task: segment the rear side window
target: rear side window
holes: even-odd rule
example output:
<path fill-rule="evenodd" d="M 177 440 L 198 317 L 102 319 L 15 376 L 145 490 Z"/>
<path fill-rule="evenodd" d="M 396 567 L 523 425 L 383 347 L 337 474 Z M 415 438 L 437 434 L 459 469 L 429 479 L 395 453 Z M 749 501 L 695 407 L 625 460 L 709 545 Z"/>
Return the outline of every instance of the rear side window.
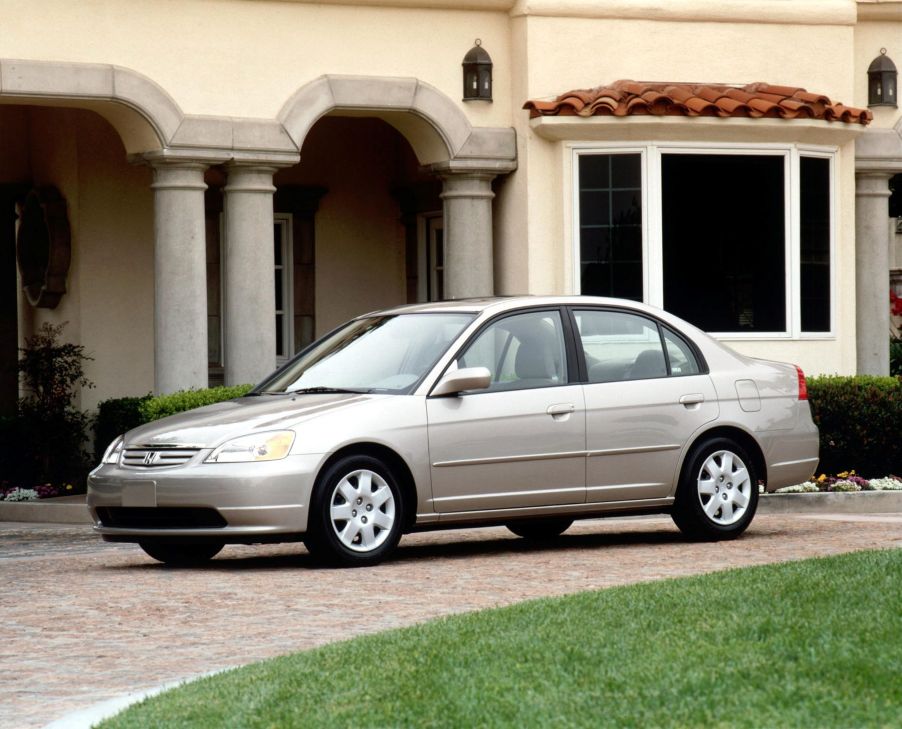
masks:
<path fill-rule="evenodd" d="M 574 312 L 586 361 L 589 383 L 597 383 L 667 377 L 667 364 L 660 334 L 656 322 L 640 315 L 624 312 L 600 310 L 583 310 Z"/>
<path fill-rule="evenodd" d="M 675 333 L 665 327 L 662 327 L 664 339 L 672 376 L 698 375 L 702 370 L 694 353 L 687 343 Z"/>

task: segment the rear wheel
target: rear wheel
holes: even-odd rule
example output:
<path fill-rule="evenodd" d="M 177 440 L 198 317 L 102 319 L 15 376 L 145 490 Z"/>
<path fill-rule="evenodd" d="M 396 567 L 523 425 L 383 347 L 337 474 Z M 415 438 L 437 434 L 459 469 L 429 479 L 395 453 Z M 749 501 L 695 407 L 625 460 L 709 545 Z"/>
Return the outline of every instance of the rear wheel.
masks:
<path fill-rule="evenodd" d="M 319 479 L 311 509 L 309 529 L 304 542 L 311 553 L 329 562 L 345 566 L 365 566 L 379 563 L 394 550 L 400 540 L 405 514 L 401 491 L 397 480 L 391 470 L 378 459 L 368 456 L 349 456 L 336 462 Z"/>
<path fill-rule="evenodd" d="M 557 518 L 516 521 L 506 524 L 507 528 L 516 535 L 527 539 L 536 540 L 543 540 L 552 539 L 558 536 L 568 529 L 573 523 L 573 519 Z"/>
<path fill-rule="evenodd" d="M 747 527 L 754 516 L 758 501 L 758 484 L 752 460 L 742 447 L 729 438 L 711 438 L 701 442 L 693 448 L 683 472 L 671 516 L 681 531 L 692 538 L 711 540 L 731 539 L 740 535 Z"/>
<path fill-rule="evenodd" d="M 138 544 L 144 552 L 154 559 L 172 566 L 195 566 L 203 564 L 209 561 L 222 550 L 224 543 L 216 543 L 180 544 L 168 543 L 142 542 Z"/>

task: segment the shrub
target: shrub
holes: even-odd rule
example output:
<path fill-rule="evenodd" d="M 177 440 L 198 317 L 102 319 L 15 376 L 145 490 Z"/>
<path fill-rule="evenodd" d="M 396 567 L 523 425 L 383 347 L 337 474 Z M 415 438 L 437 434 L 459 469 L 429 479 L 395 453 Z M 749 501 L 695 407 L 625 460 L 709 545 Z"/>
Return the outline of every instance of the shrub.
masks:
<path fill-rule="evenodd" d="M 170 415 L 242 396 L 251 389 L 251 385 L 220 387 L 198 390 L 186 390 L 163 396 L 146 395 L 142 397 L 132 397 L 114 398 L 99 403 L 95 424 L 95 462 L 99 463 L 105 450 L 116 437 L 138 426 Z M 0 421 L 0 431 L 4 423 Z"/>
<path fill-rule="evenodd" d="M 126 397 L 109 399 L 99 403 L 94 428 L 95 439 L 94 443 L 95 447 L 94 462 L 99 463 L 106 449 L 115 438 L 145 422 L 140 409 L 143 404 L 153 396 L 149 394 L 142 397 Z"/>
<path fill-rule="evenodd" d="M 149 422 L 181 412 L 243 396 L 251 389 L 253 385 L 239 385 L 235 386 L 223 386 L 199 390 L 186 390 L 166 395 L 149 398 L 142 402 L 139 409 L 144 422 Z"/>
<path fill-rule="evenodd" d="M 94 385 L 85 377 L 84 364 L 92 358 L 85 354 L 83 346 L 58 341 L 66 324 L 55 326 L 45 323 L 34 336 L 26 339 L 17 367 L 27 394 L 17 405 L 17 412 L 11 434 L 10 449 L 4 449 L 5 461 L 3 467 L 5 477 L 26 486 L 45 483 L 82 482 L 88 466 L 88 456 L 84 449 L 91 418 L 73 406 L 77 389 Z"/>
<path fill-rule="evenodd" d="M 902 473 L 902 382 L 902 378 L 869 376 L 827 376 L 808 379 L 809 400 L 814 420 L 820 431 L 820 471 L 834 473 L 851 468 L 861 474 Z"/>
<path fill-rule="evenodd" d="M 891 338 L 890 343 L 890 375 L 900 377 L 902 377 L 902 339 L 897 339 Z"/>

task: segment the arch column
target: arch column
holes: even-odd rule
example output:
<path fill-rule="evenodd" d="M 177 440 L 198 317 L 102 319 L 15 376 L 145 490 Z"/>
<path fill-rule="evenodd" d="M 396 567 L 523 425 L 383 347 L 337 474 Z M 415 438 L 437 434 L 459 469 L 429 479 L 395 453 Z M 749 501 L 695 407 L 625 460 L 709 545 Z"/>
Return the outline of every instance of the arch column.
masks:
<path fill-rule="evenodd" d="M 204 182 L 205 163 L 162 160 L 152 162 L 154 180 L 151 186 L 154 192 L 154 293 L 154 336 L 155 394 L 166 394 L 182 389 L 208 387 L 206 256 L 204 194 L 207 186 Z"/>
<path fill-rule="evenodd" d="M 444 290 L 447 299 L 493 296 L 494 290 L 492 203 L 494 196 L 491 185 L 500 170 L 461 165 L 452 161 L 433 165 L 431 169 L 440 177 L 443 183 L 442 197 L 444 212 Z"/>
<path fill-rule="evenodd" d="M 237 162 L 227 165 L 227 185 L 223 188 L 225 227 L 224 267 L 224 376 L 226 385 L 255 384 L 275 368 L 276 360 L 273 216 L 274 174 L 278 167 L 258 164 Z"/>
<path fill-rule="evenodd" d="M 889 346 L 890 326 L 889 303 L 889 250 L 890 242 L 888 220 L 889 181 L 893 174 L 882 170 L 859 170 L 856 174 L 856 286 L 857 370 L 858 374 L 889 375 Z"/>

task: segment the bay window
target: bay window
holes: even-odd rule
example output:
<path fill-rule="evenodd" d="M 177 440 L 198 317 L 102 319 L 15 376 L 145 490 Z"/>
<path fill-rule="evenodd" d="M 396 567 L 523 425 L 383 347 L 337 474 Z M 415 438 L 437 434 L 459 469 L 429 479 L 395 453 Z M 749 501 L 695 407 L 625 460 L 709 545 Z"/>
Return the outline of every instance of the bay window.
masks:
<path fill-rule="evenodd" d="M 833 179 L 834 150 L 806 149 L 791 145 L 701 147 L 683 145 L 650 144 L 632 147 L 574 148 L 575 287 L 578 293 L 642 300 L 665 309 L 707 331 L 725 336 L 763 338 L 827 336 L 832 333 Z"/>

